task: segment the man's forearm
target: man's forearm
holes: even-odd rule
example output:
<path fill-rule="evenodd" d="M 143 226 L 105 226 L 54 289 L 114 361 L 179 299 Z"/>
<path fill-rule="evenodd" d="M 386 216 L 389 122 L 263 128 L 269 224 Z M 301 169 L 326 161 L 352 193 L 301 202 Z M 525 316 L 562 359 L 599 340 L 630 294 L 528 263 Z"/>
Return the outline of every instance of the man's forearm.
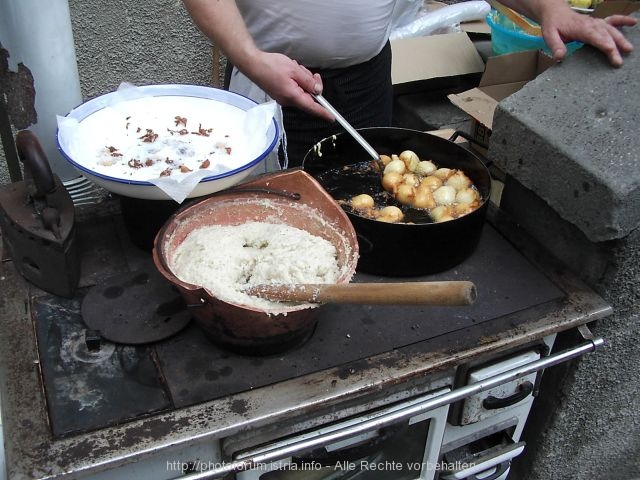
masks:
<path fill-rule="evenodd" d="M 251 60 L 258 51 L 239 11 L 234 0 L 183 0 L 184 5 L 198 28 L 223 51 L 226 57 L 235 65 L 242 70 L 251 64 Z"/>
<path fill-rule="evenodd" d="M 539 23 L 541 23 L 545 17 L 556 12 L 562 12 L 560 11 L 570 9 L 570 8 L 566 0 L 497 0 L 503 4 Z"/>

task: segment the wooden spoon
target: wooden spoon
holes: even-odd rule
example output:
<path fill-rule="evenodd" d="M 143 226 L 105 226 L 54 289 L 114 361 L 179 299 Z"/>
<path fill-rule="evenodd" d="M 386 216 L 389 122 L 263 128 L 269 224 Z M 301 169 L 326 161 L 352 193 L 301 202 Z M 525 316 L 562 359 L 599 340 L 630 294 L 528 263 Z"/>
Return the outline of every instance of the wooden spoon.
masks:
<path fill-rule="evenodd" d="M 472 304 L 477 297 L 476 286 L 470 281 L 441 281 L 439 282 L 408 282 L 384 283 L 309 284 L 290 285 L 284 284 L 265 284 L 255 285 L 245 290 L 248 294 L 277 301 L 289 301 L 315 303 L 365 304 L 392 305 L 462 306 Z"/>

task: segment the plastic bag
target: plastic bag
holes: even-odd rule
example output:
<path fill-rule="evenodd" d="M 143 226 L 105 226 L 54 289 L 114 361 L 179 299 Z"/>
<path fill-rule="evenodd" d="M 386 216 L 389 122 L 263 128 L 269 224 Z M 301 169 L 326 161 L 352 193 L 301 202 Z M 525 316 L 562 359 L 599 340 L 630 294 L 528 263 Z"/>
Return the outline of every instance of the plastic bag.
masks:
<path fill-rule="evenodd" d="M 434 33 L 449 29 L 456 29 L 461 22 L 485 19 L 491 8 L 489 4 L 482 0 L 476 0 L 474 1 L 467 1 L 456 4 L 448 5 L 428 12 L 420 16 L 413 21 L 401 27 L 391 30 L 390 40 L 430 35 Z"/>
<path fill-rule="evenodd" d="M 397 0 L 393 13 L 391 24 L 392 31 L 408 24 L 415 20 L 419 12 L 423 6 L 423 0 Z"/>

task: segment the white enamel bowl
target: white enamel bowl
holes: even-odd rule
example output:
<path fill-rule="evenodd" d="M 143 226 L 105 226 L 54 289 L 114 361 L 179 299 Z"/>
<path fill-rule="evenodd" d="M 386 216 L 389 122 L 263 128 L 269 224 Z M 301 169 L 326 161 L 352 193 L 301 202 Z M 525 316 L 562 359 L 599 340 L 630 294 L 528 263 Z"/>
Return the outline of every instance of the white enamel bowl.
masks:
<path fill-rule="evenodd" d="M 64 119 L 81 127 L 96 124 L 102 127 L 88 130 L 90 134 L 84 136 L 91 145 L 108 145 L 108 132 L 118 128 L 123 130 L 122 121 L 115 125 L 111 125 L 94 121 L 102 116 L 109 118 L 105 114 L 108 109 L 114 107 L 120 108 L 127 107 L 127 102 L 134 102 L 142 98 L 147 108 L 153 102 L 157 102 L 162 110 L 166 102 L 178 105 L 175 110 L 180 112 L 180 105 L 202 105 L 202 111 L 223 128 L 242 128 L 232 123 L 241 123 L 246 111 L 257 105 L 253 100 L 235 93 L 215 88 L 190 85 L 168 84 L 133 87 L 134 97 L 130 100 L 122 97 L 122 91 L 111 92 L 93 99 L 73 109 Z M 77 138 L 72 138 L 74 130 L 59 128 L 57 134 L 58 148 L 66 159 L 85 176 L 93 182 L 111 192 L 128 197 L 151 200 L 166 200 L 171 198 L 166 192 L 143 177 L 127 178 L 122 172 L 106 172 L 96 166 L 96 159 L 92 154 L 80 153 L 83 149 L 77 149 Z M 249 135 L 247 140 L 235 146 L 239 149 L 246 149 L 246 155 L 238 157 L 240 161 L 230 166 L 217 166 L 210 176 L 202 178 L 186 198 L 199 197 L 228 188 L 244 180 L 274 149 L 280 136 L 277 122 L 273 119 L 268 125 L 254 136 Z"/>

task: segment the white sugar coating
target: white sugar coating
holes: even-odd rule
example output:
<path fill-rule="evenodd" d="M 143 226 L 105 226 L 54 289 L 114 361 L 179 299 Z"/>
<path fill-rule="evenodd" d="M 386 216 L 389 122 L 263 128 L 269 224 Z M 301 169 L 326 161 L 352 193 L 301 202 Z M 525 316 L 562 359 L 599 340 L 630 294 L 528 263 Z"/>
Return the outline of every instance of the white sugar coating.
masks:
<path fill-rule="evenodd" d="M 248 295 L 241 290 L 251 285 L 266 284 L 336 283 L 340 275 L 336 247 L 326 239 L 289 225 L 258 222 L 249 222 L 235 226 L 208 226 L 193 230 L 176 249 L 172 257 L 171 270 L 182 281 L 204 287 L 219 299 L 232 303 L 267 309 L 273 309 L 275 302 Z"/>

